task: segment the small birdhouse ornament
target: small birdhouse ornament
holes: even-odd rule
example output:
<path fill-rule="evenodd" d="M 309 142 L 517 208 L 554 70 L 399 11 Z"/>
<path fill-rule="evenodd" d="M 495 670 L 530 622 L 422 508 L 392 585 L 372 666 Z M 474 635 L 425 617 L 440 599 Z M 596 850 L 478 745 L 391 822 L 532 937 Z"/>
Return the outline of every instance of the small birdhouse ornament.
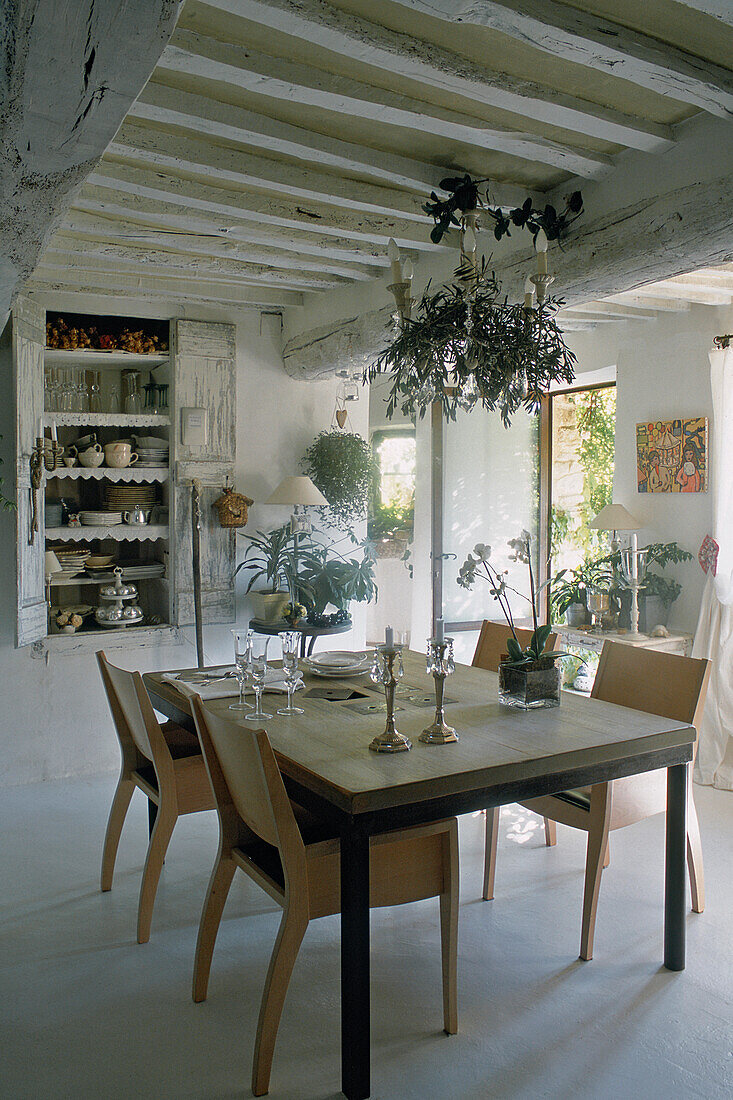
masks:
<path fill-rule="evenodd" d="M 218 515 L 220 525 L 225 528 L 236 528 L 245 526 L 248 518 L 248 507 L 253 504 L 253 500 L 235 491 L 233 486 L 226 485 L 221 496 L 212 505 Z"/>

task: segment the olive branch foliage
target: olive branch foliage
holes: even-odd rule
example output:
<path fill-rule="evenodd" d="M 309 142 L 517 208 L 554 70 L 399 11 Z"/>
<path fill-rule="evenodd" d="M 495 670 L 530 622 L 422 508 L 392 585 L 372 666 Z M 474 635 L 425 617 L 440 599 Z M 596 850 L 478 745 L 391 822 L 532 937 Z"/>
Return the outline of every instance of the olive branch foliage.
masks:
<path fill-rule="evenodd" d="M 371 383 L 383 373 L 392 376 L 386 414 L 389 419 L 398 408 L 409 417 L 422 417 L 433 401 L 439 401 L 447 420 L 455 420 L 457 411 L 481 404 L 486 410 L 498 410 L 506 427 L 519 407 L 536 413 L 544 392 L 552 382 L 573 382 L 575 357 L 565 343 L 554 316 L 564 303 L 561 298 L 547 298 L 533 310 L 508 301 L 484 257 L 477 271 L 464 266 L 456 269 L 454 282 L 434 291 L 429 282 L 411 319 L 405 319 L 392 341 L 365 370 L 364 379 Z"/>

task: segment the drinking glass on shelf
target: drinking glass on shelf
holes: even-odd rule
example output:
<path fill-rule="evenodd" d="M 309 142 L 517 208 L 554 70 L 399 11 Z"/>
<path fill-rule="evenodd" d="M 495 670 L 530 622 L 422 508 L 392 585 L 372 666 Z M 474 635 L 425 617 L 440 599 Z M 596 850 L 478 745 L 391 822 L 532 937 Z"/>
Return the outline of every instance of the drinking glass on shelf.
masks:
<path fill-rule="evenodd" d="M 120 390 L 119 385 L 115 382 L 110 389 L 109 398 L 109 405 L 108 412 L 115 414 L 121 412 L 120 399 Z"/>
<path fill-rule="evenodd" d="M 246 678 L 249 667 L 252 634 L 250 630 L 236 630 L 232 630 L 236 670 L 236 675 L 239 687 L 239 698 L 237 703 L 230 704 L 229 709 L 240 712 L 251 709 L 250 704 L 244 702 L 244 690 Z"/>
<path fill-rule="evenodd" d="M 89 411 L 92 413 L 102 413 L 101 392 L 99 370 L 92 373 L 92 379 L 89 397 Z"/>
<path fill-rule="evenodd" d="M 140 393 L 138 384 L 139 380 L 139 371 L 131 371 L 124 376 L 126 391 L 124 402 L 124 410 L 126 413 L 139 414 L 142 410 L 142 397 Z"/>
<path fill-rule="evenodd" d="M 255 709 L 244 716 L 245 720 L 256 721 L 271 718 L 271 714 L 263 712 L 261 706 L 262 695 L 264 690 L 268 667 L 267 658 L 267 651 L 270 638 L 266 636 L 253 634 L 250 649 L 249 671 L 255 694 Z"/>
<path fill-rule="evenodd" d="M 298 666 L 298 660 L 301 636 L 299 631 L 286 631 L 278 634 L 282 644 L 282 665 L 285 678 L 288 697 L 287 706 L 277 710 L 278 715 L 293 715 L 305 713 L 302 708 L 294 707 L 292 703 L 293 695 L 301 678 Z"/>

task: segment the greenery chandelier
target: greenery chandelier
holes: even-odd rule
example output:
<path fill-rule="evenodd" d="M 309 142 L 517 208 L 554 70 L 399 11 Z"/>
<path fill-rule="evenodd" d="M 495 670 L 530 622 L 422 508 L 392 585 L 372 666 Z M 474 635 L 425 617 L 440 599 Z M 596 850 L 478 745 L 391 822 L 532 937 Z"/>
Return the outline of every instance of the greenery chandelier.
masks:
<path fill-rule="evenodd" d="M 498 410 L 506 426 L 520 407 L 536 413 L 542 396 L 553 382 L 572 383 L 576 358 L 566 344 L 555 317 L 564 300 L 545 296 L 553 277 L 547 271 L 545 223 L 552 237 L 557 238 L 567 219 L 549 207 L 536 213 L 526 204 L 506 216 L 506 221 L 532 232 L 538 252 L 538 271 L 526 281 L 524 303 L 511 303 L 502 294 L 500 284 L 484 259 L 477 261 L 476 246 L 480 199 L 469 177 L 444 180 L 440 186 L 455 185 L 454 193 L 444 204 L 427 208 L 443 232 L 447 229 L 444 209 L 450 205 L 452 221 L 461 228 L 461 261 L 453 282 L 433 292 L 429 283 L 412 314 L 415 301 L 411 296 L 411 263 L 401 266 L 396 244 L 389 242 L 393 281 L 390 287 L 398 306 L 394 339 L 365 371 L 365 381 L 371 382 L 386 373 L 391 379 L 386 415 L 391 418 L 398 409 L 409 417 L 421 417 L 437 401 L 447 419 L 454 420 L 459 410 L 470 410 L 479 404 L 489 410 Z M 568 210 L 576 217 L 582 210 L 582 197 L 577 193 L 568 200 Z M 456 194 L 468 210 L 456 205 Z M 496 211 L 487 210 L 496 221 Z"/>

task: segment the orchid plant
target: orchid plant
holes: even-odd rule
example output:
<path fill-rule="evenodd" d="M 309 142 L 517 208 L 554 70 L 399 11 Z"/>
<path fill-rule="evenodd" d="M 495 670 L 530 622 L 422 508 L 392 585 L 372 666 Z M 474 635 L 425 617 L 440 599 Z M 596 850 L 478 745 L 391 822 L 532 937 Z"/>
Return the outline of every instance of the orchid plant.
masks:
<path fill-rule="evenodd" d="M 469 590 L 478 579 L 488 584 L 490 594 L 498 602 L 512 635 L 507 640 L 508 664 L 517 667 L 524 667 L 542 660 L 555 660 L 564 655 L 558 651 L 549 651 L 545 649 L 551 630 L 551 625 L 538 625 L 538 614 L 537 605 L 538 597 L 544 585 L 536 586 L 531 557 L 531 535 L 524 529 L 519 536 L 508 541 L 511 559 L 526 564 L 529 572 L 530 598 L 507 583 L 508 570 L 501 571 L 491 564 L 491 547 L 479 542 L 460 568 L 457 581 L 460 586 Z M 531 604 L 534 629 L 528 646 L 523 650 L 517 636 L 509 596 L 511 591 Z"/>

